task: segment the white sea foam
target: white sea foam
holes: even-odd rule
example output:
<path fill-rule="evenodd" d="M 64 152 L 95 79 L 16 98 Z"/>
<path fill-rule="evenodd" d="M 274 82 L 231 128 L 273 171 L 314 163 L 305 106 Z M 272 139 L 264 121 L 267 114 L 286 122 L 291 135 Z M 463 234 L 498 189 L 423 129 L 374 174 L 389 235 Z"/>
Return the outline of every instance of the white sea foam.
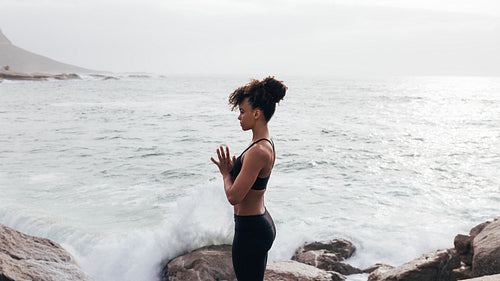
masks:
<path fill-rule="evenodd" d="M 75 237 L 76 241 L 66 241 L 67 245 L 81 245 L 82 253 L 73 247 L 69 249 L 82 267 L 97 280 L 155 280 L 159 275 L 161 268 L 169 260 L 179 255 L 203 246 L 217 244 L 231 243 L 233 224 L 232 211 L 227 202 L 219 184 L 212 183 L 197 187 L 190 195 L 175 202 L 172 206 L 170 211 L 165 216 L 162 224 L 147 230 L 139 229 L 124 233 L 104 233 L 99 237 L 88 237 L 93 241 L 85 241 L 79 237 Z"/>

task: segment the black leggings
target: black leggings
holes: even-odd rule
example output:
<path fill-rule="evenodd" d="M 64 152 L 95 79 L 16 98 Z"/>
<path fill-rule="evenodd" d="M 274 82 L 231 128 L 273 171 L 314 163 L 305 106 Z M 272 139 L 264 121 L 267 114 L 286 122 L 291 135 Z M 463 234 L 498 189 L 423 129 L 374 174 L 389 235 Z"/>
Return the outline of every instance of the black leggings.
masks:
<path fill-rule="evenodd" d="M 276 231 L 274 223 L 270 215 L 266 210 L 264 214 L 260 215 L 244 216 L 235 215 L 235 233 L 232 246 L 232 257 L 233 265 L 236 275 L 238 281 L 258 281 L 263 280 L 267 261 L 267 254 L 272 245 L 276 235 Z"/>

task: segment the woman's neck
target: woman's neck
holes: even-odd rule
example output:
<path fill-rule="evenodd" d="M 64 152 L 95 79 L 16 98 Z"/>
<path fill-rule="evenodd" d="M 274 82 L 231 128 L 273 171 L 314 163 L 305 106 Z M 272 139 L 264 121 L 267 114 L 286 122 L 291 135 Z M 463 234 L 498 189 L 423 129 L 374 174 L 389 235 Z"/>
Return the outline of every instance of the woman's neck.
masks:
<path fill-rule="evenodd" d="M 253 134 L 252 141 L 256 141 L 263 138 L 269 138 L 269 131 L 267 125 L 266 123 L 265 125 L 253 127 L 252 132 Z"/>

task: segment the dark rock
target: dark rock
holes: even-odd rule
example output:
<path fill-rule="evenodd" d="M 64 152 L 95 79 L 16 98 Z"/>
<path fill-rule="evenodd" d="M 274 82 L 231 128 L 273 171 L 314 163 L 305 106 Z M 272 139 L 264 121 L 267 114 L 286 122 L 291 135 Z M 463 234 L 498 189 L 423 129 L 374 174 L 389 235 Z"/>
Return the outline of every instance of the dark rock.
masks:
<path fill-rule="evenodd" d="M 472 268 L 473 276 L 477 277 L 485 275 L 500 274 L 500 217 L 486 225 L 475 237 L 472 242 L 474 257 L 473 255 Z"/>
<path fill-rule="evenodd" d="M 194 280 L 207 281 L 226 280 L 231 281 L 236 279 L 232 265 L 231 254 L 231 245 L 217 245 L 215 246 L 211 246 L 203 247 L 181 256 L 177 257 L 170 261 L 163 270 L 162 277 L 162 281 Z"/>
<path fill-rule="evenodd" d="M 455 269 L 452 272 L 452 280 L 461 280 L 470 278 L 474 277 L 472 275 L 472 271 L 470 266 L 462 266 L 462 267 Z"/>
<path fill-rule="evenodd" d="M 331 276 L 331 280 L 334 281 L 345 281 L 346 279 L 343 275 L 337 272 L 333 271 L 327 271 Z"/>
<path fill-rule="evenodd" d="M 339 273 L 343 275 L 359 274 L 364 272 L 360 269 L 352 266 L 348 264 L 340 262 L 332 264 L 331 270 Z"/>
<path fill-rule="evenodd" d="M 487 226 L 492 222 L 488 221 L 483 223 L 482 223 L 478 225 L 471 229 L 469 234 L 473 240 L 486 226 Z"/>
<path fill-rule="evenodd" d="M 424 280 L 429 281 L 433 280 L 448 281 L 452 281 L 452 270 L 459 267 L 460 263 L 458 255 L 454 249 L 449 249 L 445 250 L 439 250 L 429 254 L 427 254 L 419 258 L 397 267 L 393 268 L 382 267 L 371 273 L 368 280 L 371 281 L 420 281 Z"/>
<path fill-rule="evenodd" d="M 467 235 L 458 234 L 455 238 L 454 241 L 454 245 L 456 250 L 460 257 L 460 259 L 464 264 L 469 266 L 472 265 L 473 254 L 472 247 L 472 240 L 471 236 Z"/>
<path fill-rule="evenodd" d="M 305 281 L 342 281 L 346 278 L 337 273 L 331 273 L 306 264 L 295 261 L 289 260 L 280 260 L 271 262 L 267 267 L 264 278 L 265 281 L 298 281 L 296 280 Z"/>
<path fill-rule="evenodd" d="M 365 269 L 364 269 L 362 273 L 371 273 L 376 270 L 380 268 L 384 268 L 386 270 L 394 268 L 395 267 L 385 264 L 378 263 L 376 264 Z"/>
<path fill-rule="evenodd" d="M 317 267 L 317 268 L 329 271 L 345 270 L 346 274 L 354 274 L 346 272 L 354 272 L 358 273 L 362 272 L 361 270 L 344 264 L 339 264 L 344 260 L 352 256 L 356 249 L 352 243 L 343 239 L 337 239 L 327 242 L 315 242 L 306 244 L 298 248 L 291 260 L 293 260 Z"/>
<path fill-rule="evenodd" d="M 0 224 L 0 280 L 18 281 L 23 280 L 71 280 L 75 281 L 82 280 L 86 281 L 91 280 L 77 265 L 71 255 L 58 244 L 48 239 L 30 236 Z"/>
<path fill-rule="evenodd" d="M 454 242 L 454 244 L 455 248 L 459 254 L 465 254 L 469 252 L 471 244 L 471 238 L 469 235 L 465 235 L 459 234 L 455 237 Z"/>

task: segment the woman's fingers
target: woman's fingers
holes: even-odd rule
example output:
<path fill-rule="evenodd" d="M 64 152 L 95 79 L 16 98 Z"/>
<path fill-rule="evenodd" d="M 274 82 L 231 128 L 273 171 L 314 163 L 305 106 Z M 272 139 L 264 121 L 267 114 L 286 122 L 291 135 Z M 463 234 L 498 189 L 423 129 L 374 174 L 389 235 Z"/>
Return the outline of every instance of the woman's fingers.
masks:
<path fill-rule="evenodd" d="M 228 146 L 226 146 L 226 155 L 228 159 L 229 161 L 230 159 L 230 155 Z"/>
<path fill-rule="evenodd" d="M 224 152 L 224 150 L 222 146 L 220 146 L 220 148 L 221 154 L 224 159 L 226 158 L 226 156 Z"/>
<path fill-rule="evenodd" d="M 219 161 L 222 161 L 222 158 L 221 153 L 219 149 L 215 150 L 217 151 L 217 153 Z"/>
<path fill-rule="evenodd" d="M 218 166 L 219 166 L 219 162 L 218 162 L 212 157 L 209 159 L 215 164 Z"/>

